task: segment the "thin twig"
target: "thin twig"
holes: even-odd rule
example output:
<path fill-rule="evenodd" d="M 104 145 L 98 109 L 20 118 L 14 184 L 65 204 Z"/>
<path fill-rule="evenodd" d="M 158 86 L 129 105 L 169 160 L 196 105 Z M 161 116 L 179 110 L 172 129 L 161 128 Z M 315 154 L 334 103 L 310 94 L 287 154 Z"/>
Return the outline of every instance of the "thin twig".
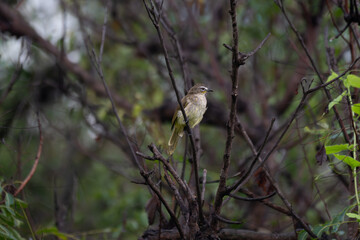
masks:
<path fill-rule="evenodd" d="M 101 65 L 100 66 L 101 61 L 99 61 L 102 57 L 98 57 L 100 58 L 94 58 L 97 59 L 97 62 L 93 62 L 99 67 L 96 67 L 96 69 L 105 89 L 106 92 L 111 103 L 113 113 L 115 116 L 122 132 L 129 147 L 131 151 L 131 153 L 135 163 L 136 163 L 138 168 L 143 171 L 143 166 L 141 166 L 135 153 L 134 147 L 131 143 L 126 130 L 117 112 L 116 106 L 112 96 L 112 94 L 105 80 Z M 105 12 L 103 30 L 103 36 L 101 44 L 102 48 L 104 47 L 107 19 L 108 9 L 107 11 L 108 6 L 107 5 Z M 102 55 L 102 50 L 100 52 Z"/>
<path fill-rule="evenodd" d="M 20 75 L 22 71 L 22 64 L 19 65 L 21 66 L 17 66 L 17 67 L 13 73 L 10 81 L 7 87 L 3 92 L 0 99 L 0 105 L 2 105 L 2 104 L 10 92 L 12 91 L 13 87 L 19 78 Z"/>
<path fill-rule="evenodd" d="M 340 31 L 341 33 L 341 31 L 338 26 L 337 27 L 336 21 L 331 10 L 331 6 L 330 5 L 329 0 L 326 0 L 326 4 L 329 12 L 330 14 L 331 20 L 333 24 L 339 33 Z M 338 36 L 336 37 L 341 36 L 345 42 L 349 43 L 349 42 L 342 34 L 338 34 L 340 35 L 336 35 Z M 331 40 L 334 38 L 329 39 Z"/>
<path fill-rule="evenodd" d="M 262 200 L 260 200 L 260 202 L 269 207 L 275 210 L 288 216 L 291 216 L 291 212 L 285 208 L 269 201 L 266 199 Z M 252 198 L 255 198 L 255 194 L 250 191 L 245 189 L 241 189 L 240 192 L 241 192 Z"/>
<path fill-rule="evenodd" d="M 265 43 L 269 38 L 271 35 L 271 33 L 268 33 L 267 35 L 254 50 L 246 54 L 240 53 L 239 54 L 239 61 L 241 65 L 245 63 L 245 59 L 246 60 L 250 57 L 254 55 L 256 52 L 260 50 Z"/>
<path fill-rule="evenodd" d="M 274 197 L 272 196 L 276 195 L 276 192 L 275 191 L 270 194 L 262 197 L 258 197 L 248 198 L 239 196 L 232 194 L 230 194 L 228 195 L 235 199 L 243 201 L 262 201 L 269 198 Z"/>
<path fill-rule="evenodd" d="M 188 146 L 188 138 L 185 138 L 184 154 L 183 155 L 183 163 L 181 171 L 181 179 L 184 180 L 186 167 L 187 158 Z"/>
<path fill-rule="evenodd" d="M 172 180 L 168 172 L 166 171 L 168 171 L 165 167 L 165 165 L 163 165 L 164 169 L 164 177 L 169 186 L 173 193 L 177 201 L 177 203 L 180 207 L 180 210 L 186 221 L 188 220 L 188 213 L 189 215 L 188 209 L 184 200 L 183 200 L 179 191 Z"/>
<path fill-rule="evenodd" d="M 104 20 L 102 28 L 102 34 L 101 41 L 100 50 L 98 58 L 98 64 L 101 65 L 102 61 L 103 52 L 105 40 L 106 32 L 107 28 L 106 26 L 108 19 L 108 10 L 110 2 L 109 0 L 108 0 L 106 4 Z"/>
<path fill-rule="evenodd" d="M 279 143 L 284 136 L 285 134 L 288 130 L 291 124 L 304 104 L 308 94 L 310 94 L 308 92 L 304 92 L 303 96 L 300 102 L 300 103 L 288 122 L 285 128 L 273 147 L 269 152 L 263 160 L 260 156 L 257 160 L 261 163 L 253 170 L 257 169 L 256 170 L 262 167 L 268 179 L 281 199 L 288 209 L 291 214 L 301 225 L 309 234 L 311 236 L 315 238 L 316 236 L 309 227 L 293 210 L 291 205 L 284 195 L 281 191 L 276 182 L 273 178 L 269 172 L 266 167 L 263 167 L 266 161 L 277 147 Z M 258 153 L 255 148 L 254 145 L 251 140 L 247 143 L 252 146 L 251 148 L 255 156 L 259 154 Z"/>
<path fill-rule="evenodd" d="M 174 213 L 162 195 L 160 191 L 152 181 L 151 181 L 149 173 L 146 172 L 143 167 L 139 162 L 134 149 L 130 141 L 125 128 L 116 110 L 116 107 L 112 97 L 112 95 L 105 80 L 102 70 L 101 66 L 98 61 L 97 66 L 98 64 L 98 69 L 97 69 L 99 76 L 102 81 L 112 105 L 112 110 L 115 115 L 122 132 L 131 151 L 133 157 L 140 171 L 140 173 L 143 177 L 148 185 L 158 197 L 167 210 L 169 214 L 175 223 L 181 237 L 184 238 L 184 234 L 183 230 L 176 217 Z M 107 17 L 104 18 L 104 24 L 106 29 L 106 23 Z M 105 38 L 103 38 L 102 41 L 105 41 Z M 105 43 L 101 43 L 102 45 Z"/>
<path fill-rule="evenodd" d="M 306 92 L 306 94 L 309 94 L 314 92 L 322 88 L 324 88 L 333 83 L 337 81 L 348 73 L 353 67 L 360 59 L 360 56 L 353 61 L 345 71 L 340 74 L 335 78 L 332 80 L 321 84 L 313 88 L 308 89 Z"/>
<path fill-rule="evenodd" d="M 33 165 L 31 170 L 28 175 L 21 184 L 14 194 L 14 196 L 16 196 L 20 193 L 30 180 L 34 174 L 37 168 L 42 151 L 43 143 L 43 137 L 42 133 L 41 124 L 38 113 L 37 115 L 37 119 L 39 132 L 39 144 L 37 154 Z"/>
<path fill-rule="evenodd" d="M 283 4 L 283 0 L 275 0 L 275 2 L 278 6 L 282 12 L 289 25 L 292 30 L 296 35 L 308 58 L 311 63 L 312 67 L 319 79 L 322 85 L 324 82 L 320 73 L 315 63 L 315 62 L 311 56 L 309 51 L 305 43 L 303 38 L 292 22 L 288 16 Z M 332 108 L 335 114 L 337 120 L 340 126 L 344 136 L 346 142 L 350 144 L 350 138 L 347 132 L 343 121 L 339 114 L 339 113 L 336 106 Z M 329 102 L 332 100 L 330 93 L 326 88 L 323 88 L 326 96 Z"/>
<path fill-rule="evenodd" d="M 161 16 L 160 21 L 164 27 L 165 30 L 170 37 L 173 41 L 173 45 L 176 50 L 177 55 L 180 68 L 183 76 L 185 92 L 186 91 L 192 86 L 189 70 L 187 63 L 184 58 L 182 47 L 179 41 L 176 33 L 172 27 L 171 26 L 164 12 L 162 12 Z"/>
<path fill-rule="evenodd" d="M 232 144 L 234 137 L 234 133 L 236 117 L 237 102 L 238 88 L 238 70 L 239 66 L 238 51 L 238 34 L 237 27 L 236 4 L 236 0 L 230 0 L 230 8 L 229 13 L 231 17 L 232 27 L 232 37 L 233 41 L 232 52 L 232 61 L 231 80 L 232 84 L 231 99 L 231 105 L 230 109 L 229 121 L 227 127 L 227 136 L 226 141 L 225 152 L 223 158 L 223 165 L 221 171 L 219 184 L 215 198 L 214 209 L 214 215 L 219 217 L 223 201 L 224 193 L 226 189 L 226 183 L 228 175 L 228 171 L 230 164 L 230 157 L 232 148 Z M 218 225 L 218 220 L 215 216 L 211 220 L 211 225 L 213 229 L 217 229 Z"/>
<path fill-rule="evenodd" d="M 149 173 L 147 173 L 142 169 L 141 168 L 140 173 L 143 177 L 147 183 L 147 184 L 154 192 L 158 197 L 167 210 L 170 216 L 174 222 L 177 228 L 182 239 L 184 239 L 184 233 L 182 228 L 175 214 L 170 207 L 167 202 L 162 195 L 160 191 L 152 181 L 151 181 Z"/>
<path fill-rule="evenodd" d="M 225 218 L 218 215 L 216 215 L 216 217 L 219 221 L 229 224 L 241 224 L 244 222 L 240 221 L 235 221 L 229 220 Z"/>
<path fill-rule="evenodd" d="M 156 159 L 161 161 L 164 165 L 169 172 L 170 170 L 170 172 L 176 181 L 182 189 L 186 195 L 190 200 L 190 201 L 194 201 L 194 199 L 192 195 L 192 191 L 191 190 L 185 181 L 182 180 L 176 171 L 166 159 L 161 154 L 154 144 L 153 143 L 148 146 L 151 152 L 153 152 L 154 156 L 152 157 L 144 157 L 147 159 Z M 137 153 L 138 155 L 143 156 L 145 156 L 144 155 L 138 152 Z"/>
<path fill-rule="evenodd" d="M 192 132 L 189 126 L 187 117 L 183 106 L 181 100 L 179 92 L 176 86 L 175 80 L 172 69 L 169 59 L 168 53 L 165 45 L 162 33 L 160 29 L 159 23 L 157 19 L 158 19 L 155 13 L 155 9 L 154 4 L 152 0 L 149 2 L 153 5 L 150 7 L 147 5 L 145 0 L 143 0 L 145 7 L 149 17 L 157 31 L 161 46 L 163 51 L 166 64 L 171 82 L 176 95 L 177 100 L 181 111 L 183 115 L 186 126 L 185 129 L 189 136 L 192 148 L 193 160 L 193 165 L 195 176 L 195 182 L 198 206 L 199 210 L 199 219 L 201 223 L 204 222 L 204 217 L 201 205 L 201 195 L 199 182 L 198 169 L 198 164 L 195 143 L 193 137 Z"/>
<path fill-rule="evenodd" d="M 271 132 L 273 125 L 275 121 L 275 118 L 273 118 L 271 122 L 268 130 L 266 134 L 263 142 L 259 150 L 257 151 L 253 145 L 249 147 L 251 147 L 252 151 L 255 156 L 251 163 L 249 168 L 248 169 L 237 182 L 234 183 L 233 186 L 229 187 L 228 186 L 227 193 L 232 193 L 230 192 L 236 193 L 249 179 L 256 170 L 254 167 L 260 157 L 260 155 L 267 142 Z M 242 129 L 242 125 L 239 120 L 237 122 L 241 127 Z M 243 131 L 246 133 L 244 129 Z"/>
<path fill-rule="evenodd" d="M 304 144 L 301 144 L 301 147 L 304 155 L 305 161 L 309 171 L 311 178 L 312 176 L 313 182 L 313 183 L 321 201 L 323 203 L 325 210 L 326 213 L 330 221 L 332 220 L 331 214 L 330 213 L 326 202 L 322 194 L 318 185 L 315 180 L 315 175 L 310 164 Z M 300 128 L 298 125 L 298 121 L 296 121 L 297 126 L 296 130 L 297 129 L 298 136 L 301 137 Z"/>
<path fill-rule="evenodd" d="M 203 170 L 202 183 L 202 187 L 201 198 L 203 201 L 204 203 L 205 192 L 206 188 L 206 184 L 207 170 L 205 169 Z"/>

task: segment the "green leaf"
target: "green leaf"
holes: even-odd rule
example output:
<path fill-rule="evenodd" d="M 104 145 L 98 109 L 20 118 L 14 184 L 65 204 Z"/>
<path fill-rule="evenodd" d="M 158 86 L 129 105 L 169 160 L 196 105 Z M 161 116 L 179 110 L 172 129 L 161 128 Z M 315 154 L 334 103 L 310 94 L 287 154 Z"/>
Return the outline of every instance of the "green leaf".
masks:
<path fill-rule="evenodd" d="M 342 101 L 343 95 L 344 97 L 347 93 L 347 91 L 345 91 L 337 97 L 332 101 L 329 103 L 328 108 L 330 110 L 331 110 L 333 106 L 339 103 L 340 103 L 341 99 Z"/>
<path fill-rule="evenodd" d="M 16 230 L 11 227 L 7 226 L 0 225 L 0 238 L 3 239 L 20 240 L 24 240 Z"/>
<path fill-rule="evenodd" d="M 360 167 L 360 162 L 349 156 L 336 154 L 333 154 L 336 158 L 342 161 L 350 166 L 351 168 Z"/>
<path fill-rule="evenodd" d="M 351 213 L 346 213 L 346 214 L 349 218 L 353 218 L 358 220 L 356 221 L 360 221 L 360 215 L 359 214 Z"/>
<path fill-rule="evenodd" d="M 339 229 L 340 225 L 344 223 L 344 220 L 346 212 L 352 207 L 350 206 L 346 208 L 334 217 L 333 218 L 331 222 L 330 221 L 329 225 L 332 225 L 331 232 L 332 233 L 337 233 Z"/>
<path fill-rule="evenodd" d="M 323 232 L 328 230 L 330 226 L 326 225 L 318 225 L 316 226 L 311 230 L 315 233 L 313 234 L 315 234 L 319 237 L 321 237 Z"/>
<path fill-rule="evenodd" d="M 331 70 L 331 74 L 328 78 L 326 82 L 329 82 L 338 77 L 338 74 L 332 71 Z"/>
<path fill-rule="evenodd" d="M 358 88 L 360 88 L 360 77 L 357 76 L 352 74 L 349 74 L 347 77 L 348 82 L 350 85 L 350 86 Z"/>
<path fill-rule="evenodd" d="M 66 240 L 69 239 L 67 234 L 66 234 L 59 232 L 57 228 L 55 227 L 47 227 L 49 228 L 44 228 L 37 231 L 37 234 L 40 235 L 53 235 L 57 237 L 62 240 Z"/>
<path fill-rule="evenodd" d="M 360 115 L 360 103 L 356 103 L 358 104 L 353 104 L 352 107 L 352 111 L 357 114 Z"/>
<path fill-rule="evenodd" d="M 349 150 L 349 144 L 341 144 L 339 145 L 335 145 L 325 146 L 326 153 L 327 155 L 337 153 L 345 150 Z"/>
<path fill-rule="evenodd" d="M 24 201 L 21 200 L 17 198 L 15 198 L 15 202 L 22 208 L 27 208 L 28 206 L 28 204 Z"/>
<path fill-rule="evenodd" d="M 300 230 L 302 231 L 298 232 L 298 240 L 306 240 L 308 236 L 308 233 L 304 230 Z"/>
<path fill-rule="evenodd" d="M 13 205 L 14 203 L 14 197 L 10 194 L 6 192 L 5 201 L 6 206 L 8 206 L 8 207 Z"/>

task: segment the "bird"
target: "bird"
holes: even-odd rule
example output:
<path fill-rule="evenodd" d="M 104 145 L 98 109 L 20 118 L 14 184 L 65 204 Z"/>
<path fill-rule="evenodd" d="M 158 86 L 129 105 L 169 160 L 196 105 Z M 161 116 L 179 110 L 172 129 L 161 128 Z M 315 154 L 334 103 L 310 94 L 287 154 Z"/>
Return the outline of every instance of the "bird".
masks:
<path fill-rule="evenodd" d="M 181 103 L 184 109 L 185 113 L 187 117 L 189 127 L 193 128 L 202 121 L 203 116 L 207 109 L 207 103 L 206 94 L 209 92 L 213 92 L 213 90 L 208 88 L 203 84 L 196 84 L 188 91 L 187 95 L 182 98 Z M 168 142 L 168 147 L 167 151 L 169 155 L 172 155 L 176 148 L 178 142 L 181 137 L 183 137 L 184 131 L 186 124 L 184 117 L 179 105 L 178 105 L 173 116 L 172 120 L 172 124 L 171 128 L 172 132 L 171 136 Z"/>

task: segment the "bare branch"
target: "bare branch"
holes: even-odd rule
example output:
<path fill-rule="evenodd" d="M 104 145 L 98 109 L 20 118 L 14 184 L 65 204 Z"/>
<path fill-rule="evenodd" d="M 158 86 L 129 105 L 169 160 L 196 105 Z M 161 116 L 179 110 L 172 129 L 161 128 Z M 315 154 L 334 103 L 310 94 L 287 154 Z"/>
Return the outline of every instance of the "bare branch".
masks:
<path fill-rule="evenodd" d="M 296 28 L 288 16 L 285 8 L 283 4 L 283 0 L 275 0 L 275 2 L 278 6 L 282 12 L 285 18 L 293 31 L 296 35 L 308 58 L 311 63 L 312 67 L 319 79 L 322 85 L 324 82 L 320 73 L 312 57 L 311 56 L 309 51 L 301 35 Z M 346 131 L 344 123 L 340 116 L 336 106 L 334 106 L 333 109 L 334 113 L 343 133 L 346 143 L 350 143 L 350 139 L 348 134 Z M 325 87 L 324 91 L 327 98 L 330 103 L 332 99 L 329 92 Z"/>
<path fill-rule="evenodd" d="M 28 175 L 21 184 L 14 194 L 14 196 L 16 196 L 20 193 L 30 180 L 34 174 L 37 168 L 42 151 L 43 143 L 43 137 L 41 127 L 41 123 L 38 115 L 37 113 L 37 118 L 39 133 L 39 144 L 37 154 L 33 165 Z"/>
<path fill-rule="evenodd" d="M 229 121 L 227 127 L 227 134 L 225 152 L 223 158 L 223 165 L 221 170 L 219 186 L 218 187 L 215 199 L 214 208 L 214 212 L 215 216 L 219 216 L 221 211 L 224 193 L 226 188 L 226 184 L 229 166 L 230 166 L 230 158 L 234 133 L 236 117 L 237 100 L 238 90 L 238 77 L 237 79 L 239 64 L 238 53 L 238 33 L 237 28 L 236 5 L 236 0 L 230 0 L 230 9 L 229 13 L 231 17 L 232 27 L 232 36 L 233 40 L 232 53 L 232 61 L 231 80 L 232 84 L 231 99 L 231 105 L 230 109 Z M 218 222 L 216 218 L 212 218 L 211 223 L 212 228 L 215 229 L 218 227 Z"/>
<path fill-rule="evenodd" d="M 189 126 L 188 121 L 183 105 L 182 106 L 180 95 L 176 86 L 175 80 L 172 69 L 169 59 L 167 49 L 166 49 L 162 33 L 158 22 L 157 17 L 154 11 L 155 8 L 152 0 L 150 0 L 151 8 L 146 4 L 145 0 L 143 0 L 146 10 L 157 31 L 158 35 L 163 51 L 166 64 L 171 82 L 176 95 L 179 106 L 181 111 L 183 115 L 186 126 L 185 129 L 189 136 L 192 148 L 193 158 L 193 165 L 195 176 L 195 182 L 199 212 L 199 218 L 200 222 L 204 222 L 204 218 L 201 205 L 201 195 L 199 183 L 198 168 L 198 163 L 195 144 L 192 134 L 192 132 Z"/>
<path fill-rule="evenodd" d="M 216 217 L 219 221 L 229 224 L 241 224 L 244 222 L 236 221 L 229 220 L 223 217 L 217 215 Z"/>
<path fill-rule="evenodd" d="M 207 170 L 205 169 L 203 170 L 202 183 L 202 189 L 201 198 L 203 201 L 204 202 L 205 191 L 206 189 L 206 184 Z"/>
<path fill-rule="evenodd" d="M 187 209 L 186 203 L 182 198 L 179 191 L 178 190 L 171 178 L 167 171 L 167 170 L 164 165 L 164 175 L 165 179 L 173 193 L 177 201 L 177 203 L 180 207 L 181 212 L 184 217 L 186 222 L 188 221 L 189 215 L 188 217 L 189 213 L 188 208 Z"/>
<path fill-rule="evenodd" d="M 272 197 L 277 193 L 275 192 L 271 193 L 271 194 L 261 197 L 247 198 L 238 196 L 233 194 L 229 194 L 229 196 L 233 197 L 235 199 L 243 201 L 261 201 Z"/>
<path fill-rule="evenodd" d="M 275 233 L 271 234 L 252 231 L 248 230 L 236 229 L 221 229 L 219 233 L 219 237 L 222 239 L 237 239 L 258 240 L 276 240 L 274 239 L 281 240 L 293 240 L 297 239 L 295 235 L 295 233 L 291 233 L 279 234 Z"/>
<path fill-rule="evenodd" d="M 184 235 L 185 236 L 182 228 L 175 214 L 164 198 L 160 191 L 156 186 L 151 180 L 150 178 L 150 174 L 141 169 L 140 172 L 140 173 L 143 177 L 145 180 L 147 184 L 154 192 L 165 207 L 175 224 L 177 228 L 182 239 L 184 239 Z"/>

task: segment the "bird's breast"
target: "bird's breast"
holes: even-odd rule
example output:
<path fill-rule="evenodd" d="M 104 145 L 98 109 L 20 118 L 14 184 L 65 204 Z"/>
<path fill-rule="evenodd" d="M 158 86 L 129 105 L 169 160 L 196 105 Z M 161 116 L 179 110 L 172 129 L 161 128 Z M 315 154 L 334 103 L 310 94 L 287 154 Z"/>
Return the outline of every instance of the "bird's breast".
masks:
<path fill-rule="evenodd" d="M 189 96 L 188 103 L 186 107 L 185 108 L 185 112 L 187 116 L 189 122 L 189 126 L 192 128 L 198 124 L 202 119 L 207 107 L 206 108 L 207 102 L 206 98 L 204 94 L 198 94 L 200 95 L 195 95 Z M 177 123 L 181 125 L 185 125 L 185 122 L 181 111 L 180 109 L 177 113 Z"/>

